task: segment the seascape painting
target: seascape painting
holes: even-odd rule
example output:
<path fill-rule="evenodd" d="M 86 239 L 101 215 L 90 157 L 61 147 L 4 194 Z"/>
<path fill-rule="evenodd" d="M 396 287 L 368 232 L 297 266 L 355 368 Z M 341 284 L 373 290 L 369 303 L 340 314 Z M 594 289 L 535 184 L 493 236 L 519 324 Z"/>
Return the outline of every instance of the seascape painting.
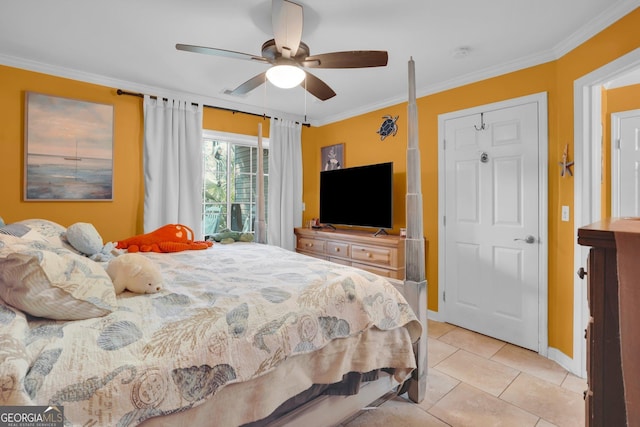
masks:
<path fill-rule="evenodd" d="M 109 105 L 52 96 L 31 92 L 26 93 L 25 165 L 25 200 L 52 201 L 108 201 L 113 199 L 113 106 Z"/>

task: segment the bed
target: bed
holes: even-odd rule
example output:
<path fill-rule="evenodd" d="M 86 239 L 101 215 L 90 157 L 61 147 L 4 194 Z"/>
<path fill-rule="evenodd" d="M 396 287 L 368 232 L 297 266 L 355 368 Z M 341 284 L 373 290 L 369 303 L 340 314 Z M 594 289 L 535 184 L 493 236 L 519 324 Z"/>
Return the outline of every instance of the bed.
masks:
<path fill-rule="evenodd" d="M 63 279 L 77 288 L 89 282 L 92 288 L 86 295 L 75 289 L 39 289 L 41 301 L 10 301 L 28 311 L 60 319 L 34 317 L 4 301 L 0 302 L 0 405 L 61 405 L 68 425 L 188 425 L 197 425 L 215 416 L 217 426 L 237 426 L 265 418 L 288 399 L 309 389 L 315 384 L 335 384 L 357 373 L 380 377 L 379 368 L 395 383 L 403 383 L 417 366 L 413 346 L 422 332 L 420 324 L 409 304 L 389 281 L 373 274 L 266 245 L 251 243 L 217 244 L 206 250 L 181 252 L 173 254 L 146 254 L 162 271 L 166 289 L 156 294 L 109 294 L 108 282 L 100 273 L 101 264 L 77 254 L 64 240 L 64 227 L 44 219 L 18 221 L 29 232 L 21 237 L 0 234 L 0 283 L 17 287 L 42 286 L 41 270 L 57 284 Z M 49 304 L 38 310 L 28 304 Z M 14 295 L 25 291 L 12 288 Z M 34 299 L 26 293 L 19 297 Z"/>
<path fill-rule="evenodd" d="M 258 426 L 299 425 L 324 427 L 338 424 L 363 407 L 391 393 L 406 393 L 416 403 L 425 398 L 427 369 L 425 246 L 423 233 L 414 67 L 409 60 L 409 138 L 407 154 L 407 195 L 406 280 L 394 282 L 368 272 L 259 243 L 214 244 L 210 249 L 169 254 L 145 254 L 161 269 L 165 288 L 157 294 L 115 294 L 103 264 L 82 256 L 65 240 L 66 227 L 44 219 L 23 220 L 0 229 L 0 406 L 23 405 L 53 406 L 64 411 L 64 425 L 95 426 Z M 262 242 L 265 236 L 263 195 L 258 197 L 256 239 Z"/>

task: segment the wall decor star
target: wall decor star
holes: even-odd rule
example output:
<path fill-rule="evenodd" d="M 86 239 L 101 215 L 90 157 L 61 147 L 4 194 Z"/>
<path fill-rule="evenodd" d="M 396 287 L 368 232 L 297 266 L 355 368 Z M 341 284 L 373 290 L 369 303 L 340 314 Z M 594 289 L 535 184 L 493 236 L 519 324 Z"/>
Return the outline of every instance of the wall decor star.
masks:
<path fill-rule="evenodd" d="M 560 174 L 563 178 L 567 173 L 571 176 L 573 176 L 573 172 L 572 172 L 571 168 L 574 164 L 574 162 L 573 161 L 569 162 L 568 159 L 568 144 L 566 144 L 564 150 L 562 158 L 562 161 L 558 163 L 561 167 L 561 171 Z"/>

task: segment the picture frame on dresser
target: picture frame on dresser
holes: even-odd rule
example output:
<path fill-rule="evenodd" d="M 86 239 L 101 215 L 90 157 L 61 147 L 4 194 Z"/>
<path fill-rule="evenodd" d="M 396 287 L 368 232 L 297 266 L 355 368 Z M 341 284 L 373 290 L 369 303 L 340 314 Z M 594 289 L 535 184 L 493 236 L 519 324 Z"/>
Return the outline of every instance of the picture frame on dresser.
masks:
<path fill-rule="evenodd" d="M 86 101 L 26 91 L 25 99 L 24 201 L 113 201 L 113 157 L 114 113 L 113 105 Z"/>

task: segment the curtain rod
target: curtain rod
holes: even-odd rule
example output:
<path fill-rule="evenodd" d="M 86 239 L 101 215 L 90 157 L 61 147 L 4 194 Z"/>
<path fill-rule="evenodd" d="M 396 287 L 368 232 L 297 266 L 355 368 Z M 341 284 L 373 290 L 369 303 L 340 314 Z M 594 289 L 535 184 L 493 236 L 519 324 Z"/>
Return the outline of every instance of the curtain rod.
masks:
<path fill-rule="evenodd" d="M 241 111 L 233 109 L 222 107 L 214 106 L 203 104 L 203 107 L 221 110 L 230 112 L 233 114 L 240 113 L 254 116 L 258 117 L 262 117 L 264 120 L 273 118 L 262 113 L 262 115 L 254 113 Z M 134 96 L 144 98 L 144 94 L 125 91 L 121 89 L 117 89 L 117 95 L 123 95 Z M 310 123 L 301 123 L 302 126 L 310 127 Z M 153 99 L 157 99 L 157 96 L 149 96 Z M 198 104 L 192 103 L 193 106 Z M 167 100 L 167 98 L 163 98 L 163 100 Z M 279 120 L 278 117 L 274 119 Z M 297 121 L 294 123 L 299 124 Z"/>

